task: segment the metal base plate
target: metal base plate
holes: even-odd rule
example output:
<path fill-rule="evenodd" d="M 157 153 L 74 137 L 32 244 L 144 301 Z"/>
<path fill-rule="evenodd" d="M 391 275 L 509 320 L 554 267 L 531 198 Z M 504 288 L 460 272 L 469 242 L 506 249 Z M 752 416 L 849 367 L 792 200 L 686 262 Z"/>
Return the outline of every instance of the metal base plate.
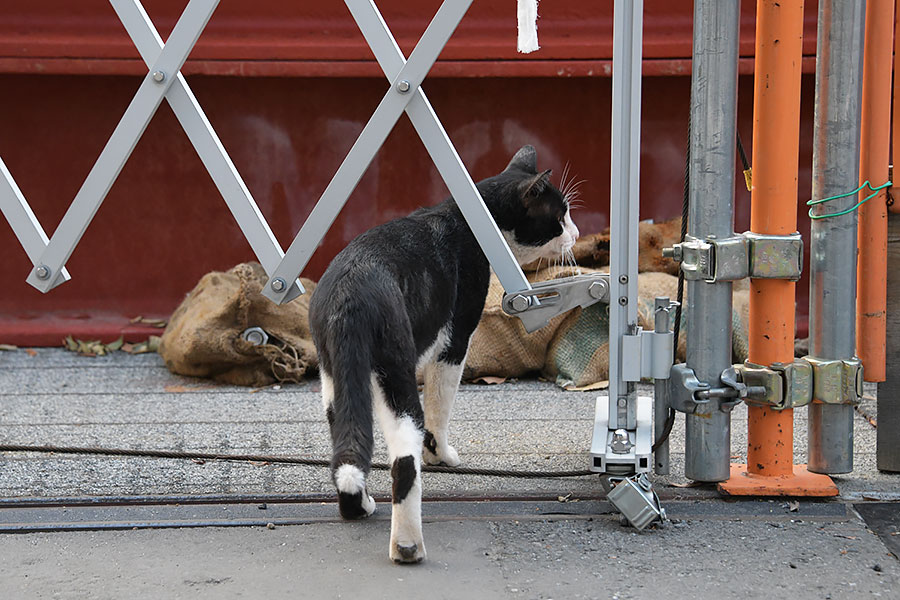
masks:
<path fill-rule="evenodd" d="M 731 464 L 731 478 L 718 484 L 718 489 L 722 494 L 740 496 L 781 496 L 822 497 L 837 496 L 840 492 L 829 476 L 808 472 L 806 465 L 793 465 L 793 475 L 787 476 L 763 476 L 749 473 L 745 464 Z"/>
<path fill-rule="evenodd" d="M 615 428 L 609 428 L 609 398 L 601 395 L 596 401 L 594 429 L 591 450 L 591 469 L 596 472 L 623 475 L 634 473 L 648 472 L 651 468 L 652 420 L 653 399 L 649 397 L 641 396 L 636 398 L 637 428 L 627 432 L 630 441 L 633 445 L 627 453 L 615 453 L 610 446 Z"/>

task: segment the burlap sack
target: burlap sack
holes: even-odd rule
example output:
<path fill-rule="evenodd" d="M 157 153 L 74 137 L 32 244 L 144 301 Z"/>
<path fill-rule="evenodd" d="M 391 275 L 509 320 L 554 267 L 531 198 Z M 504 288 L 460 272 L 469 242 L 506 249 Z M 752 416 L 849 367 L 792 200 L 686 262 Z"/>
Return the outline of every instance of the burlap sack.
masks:
<path fill-rule="evenodd" d="M 236 385 L 260 386 L 280 381 L 300 381 L 309 369 L 317 368 L 318 363 L 310 332 L 308 318 L 309 298 L 316 284 L 308 279 L 301 280 L 308 293 L 280 307 L 261 295 L 261 290 L 267 280 L 266 271 L 257 263 L 243 263 L 226 272 L 212 272 L 205 275 L 174 312 L 162 337 L 159 352 L 171 372 L 184 375 L 210 378 Z M 255 347 L 241 338 L 241 333 L 249 327 L 260 327 L 270 335 L 270 343 Z"/>

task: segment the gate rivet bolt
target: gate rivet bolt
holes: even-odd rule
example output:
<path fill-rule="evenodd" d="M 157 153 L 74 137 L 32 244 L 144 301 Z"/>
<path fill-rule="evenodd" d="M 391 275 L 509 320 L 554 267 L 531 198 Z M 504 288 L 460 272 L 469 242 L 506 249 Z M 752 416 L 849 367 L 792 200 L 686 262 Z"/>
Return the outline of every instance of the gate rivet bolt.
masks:
<path fill-rule="evenodd" d="M 282 278 L 278 277 L 272 280 L 271 285 L 272 289 L 276 292 L 283 292 L 286 288 L 286 281 Z"/>
<path fill-rule="evenodd" d="M 601 299 L 605 295 L 607 286 L 600 282 L 593 282 L 588 289 L 590 296 L 596 299 Z"/>
<path fill-rule="evenodd" d="M 406 93 L 410 90 L 411 86 L 409 81 L 405 80 L 402 80 L 398 82 L 397 87 L 398 91 L 402 93 Z"/>
<path fill-rule="evenodd" d="M 155 82 L 160 83 L 161 83 L 166 79 L 166 75 L 165 72 L 161 71 L 156 71 L 152 73 L 152 78 Z"/>
<path fill-rule="evenodd" d="M 42 280 L 46 280 L 50 277 L 51 273 L 50 269 L 45 265 L 41 265 L 36 268 L 35 273 L 38 279 Z"/>
<path fill-rule="evenodd" d="M 620 305 L 625 306 L 628 304 L 628 298 L 625 296 L 621 296 L 618 301 Z"/>
<path fill-rule="evenodd" d="M 517 312 L 521 312 L 525 310 L 529 307 L 530 303 L 528 298 L 520 294 L 512 298 L 510 302 L 511 307 Z"/>

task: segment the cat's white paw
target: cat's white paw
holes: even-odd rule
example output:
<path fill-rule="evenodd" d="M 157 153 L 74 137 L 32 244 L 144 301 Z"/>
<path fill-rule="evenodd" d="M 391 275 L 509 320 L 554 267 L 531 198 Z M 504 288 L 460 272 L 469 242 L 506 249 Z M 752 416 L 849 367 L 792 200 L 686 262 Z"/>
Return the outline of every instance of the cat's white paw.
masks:
<path fill-rule="evenodd" d="M 429 449 L 425 448 L 423 450 L 423 460 L 426 464 L 433 465 L 445 464 L 445 465 L 453 467 L 458 466 L 461 462 L 457 452 L 452 446 L 446 445 L 441 448 L 438 448 L 438 454 L 432 453 Z"/>
<path fill-rule="evenodd" d="M 392 561 L 399 564 L 410 564 L 422 562 L 426 557 L 426 553 L 423 540 L 420 537 L 416 542 L 404 541 L 398 541 L 392 536 L 390 544 L 389 556 Z"/>
<path fill-rule="evenodd" d="M 363 496 L 362 507 L 366 511 L 366 516 L 370 516 L 376 512 L 376 505 L 375 501 L 373 497 L 364 492 Z"/>

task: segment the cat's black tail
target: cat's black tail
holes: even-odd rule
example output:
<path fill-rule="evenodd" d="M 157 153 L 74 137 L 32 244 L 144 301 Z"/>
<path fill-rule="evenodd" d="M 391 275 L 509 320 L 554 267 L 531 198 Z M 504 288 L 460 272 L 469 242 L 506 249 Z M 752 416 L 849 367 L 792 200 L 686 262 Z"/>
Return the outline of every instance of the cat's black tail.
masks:
<path fill-rule="evenodd" d="M 323 372 L 328 379 L 333 392 L 330 405 L 326 408 L 333 442 L 332 476 L 338 492 L 340 511 L 343 518 L 354 519 L 366 517 L 374 511 L 374 502 L 368 494 L 365 482 L 370 470 L 373 450 L 372 355 L 373 334 L 367 327 L 360 327 L 361 322 L 347 314 L 330 320 L 326 335 L 328 356 L 327 362 L 330 373 Z"/>

